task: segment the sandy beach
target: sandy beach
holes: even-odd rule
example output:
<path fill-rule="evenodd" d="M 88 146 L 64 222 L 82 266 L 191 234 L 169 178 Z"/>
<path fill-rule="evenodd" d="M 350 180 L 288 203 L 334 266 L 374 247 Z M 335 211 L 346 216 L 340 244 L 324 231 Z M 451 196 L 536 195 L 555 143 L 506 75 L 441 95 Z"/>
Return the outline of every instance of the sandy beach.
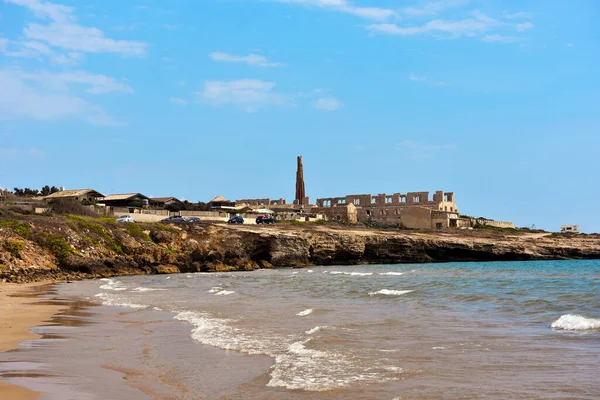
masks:
<path fill-rule="evenodd" d="M 0 284 L 0 352 L 5 352 L 17 348 L 19 342 L 34 339 L 39 336 L 30 332 L 29 328 L 45 324 L 51 316 L 60 311 L 63 307 L 55 305 L 39 304 L 35 297 L 38 293 L 42 292 L 49 285 L 48 281 L 31 284 Z M 39 397 L 38 393 L 0 381 L 0 399 L 25 400 L 35 399 Z"/>

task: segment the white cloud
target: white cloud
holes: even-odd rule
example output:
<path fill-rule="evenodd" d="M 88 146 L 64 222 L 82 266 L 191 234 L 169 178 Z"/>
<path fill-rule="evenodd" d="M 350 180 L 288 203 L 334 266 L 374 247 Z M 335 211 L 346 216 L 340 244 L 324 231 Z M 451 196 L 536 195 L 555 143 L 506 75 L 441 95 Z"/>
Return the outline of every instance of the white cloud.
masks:
<path fill-rule="evenodd" d="M 246 63 L 251 66 L 268 67 L 276 67 L 283 66 L 283 63 L 269 61 L 266 57 L 258 55 L 252 54 L 245 56 L 238 56 L 223 52 L 213 52 L 208 55 L 213 61 L 220 62 L 238 62 Z"/>
<path fill-rule="evenodd" d="M 461 6 L 467 4 L 471 0 L 442 0 L 426 3 L 419 7 L 410 7 L 402 9 L 402 14 L 405 14 L 409 16 L 419 16 L 434 15 L 439 13 L 444 10 Z"/>
<path fill-rule="evenodd" d="M 20 70 L 4 69 L 0 71 L 0 85 L 3 89 L 0 93 L 0 120 L 23 119 L 32 119 L 49 121 L 70 118 L 80 119 L 96 125 L 111 125 L 115 123 L 102 108 L 89 103 L 82 99 L 68 92 L 52 90 L 47 87 L 36 85 L 36 81 L 30 83 Z"/>
<path fill-rule="evenodd" d="M 5 51 L 7 47 L 9 42 L 8 39 L 2 38 L 0 38 L 0 52 L 1 52 Z"/>
<path fill-rule="evenodd" d="M 335 111 L 343 107 L 343 103 L 333 97 L 327 97 L 323 98 L 320 98 L 315 101 L 313 105 L 315 109 L 323 111 Z"/>
<path fill-rule="evenodd" d="M 534 24 L 533 24 L 529 22 L 525 22 L 525 23 L 516 24 L 515 27 L 518 32 L 523 32 L 530 29 L 534 28 Z"/>
<path fill-rule="evenodd" d="M 531 13 L 527 12 L 516 12 L 518 13 L 506 14 L 503 16 L 507 19 L 532 19 L 533 17 Z"/>
<path fill-rule="evenodd" d="M 274 106 L 285 106 L 291 104 L 292 99 L 274 91 L 275 83 L 260 80 L 246 79 L 241 80 L 227 81 L 206 81 L 202 92 L 196 94 L 204 101 L 214 105 L 233 105 L 241 107 L 245 112 L 255 112 L 263 108 Z"/>
<path fill-rule="evenodd" d="M 14 50 L 9 50 L 7 45 L 3 49 L 0 45 L 0 52 L 9 57 L 30 58 L 38 58 L 47 57 L 53 65 L 74 65 L 83 59 L 83 54 L 75 52 L 70 52 L 62 54 L 57 53 L 47 45 L 39 41 L 11 42 L 7 41 Z"/>
<path fill-rule="evenodd" d="M 523 39 L 519 37 L 509 36 L 504 36 L 495 34 L 493 35 L 486 35 L 482 40 L 486 42 L 495 43 L 513 43 L 518 42 L 523 40 Z"/>
<path fill-rule="evenodd" d="M 174 97 L 172 97 L 168 100 L 172 103 L 178 105 L 183 106 L 188 104 L 188 101 L 184 100 L 185 99 Z"/>
<path fill-rule="evenodd" d="M 410 74 L 408 79 L 414 82 L 420 82 L 425 83 L 429 85 L 436 86 L 447 86 L 447 82 L 431 80 L 428 77 L 414 74 Z"/>
<path fill-rule="evenodd" d="M 52 46 L 78 52 L 101 53 L 118 53 L 125 56 L 144 55 L 148 44 L 138 41 L 116 40 L 105 37 L 103 32 L 96 28 L 79 25 L 74 14 L 75 8 L 38 0 L 5 0 L 6 2 L 26 7 L 32 11 L 38 18 L 49 19 L 50 23 L 46 25 L 31 22 L 24 30 L 24 35 L 29 39 L 44 42 Z"/>
<path fill-rule="evenodd" d="M 476 11 L 472 13 L 472 18 L 454 21 L 448 20 L 433 20 L 421 26 L 411 27 L 401 27 L 395 24 L 371 24 L 366 27 L 373 32 L 405 36 L 432 33 L 444 33 L 452 37 L 469 36 L 474 36 L 477 34 L 488 31 L 503 24 L 493 18 L 489 17 L 482 13 Z"/>
<path fill-rule="evenodd" d="M 42 85 L 58 91 L 69 91 L 69 84 L 75 84 L 87 86 L 85 92 L 93 94 L 100 94 L 114 92 L 134 93 L 129 86 L 104 75 L 97 74 L 93 74 L 83 71 L 78 71 L 58 73 L 53 73 L 46 71 L 32 73 L 18 73 L 19 77 L 24 80 L 35 81 Z"/>
<path fill-rule="evenodd" d="M 396 16 L 397 14 L 394 10 L 386 8 L 370 7 L 366 7 L 358 6 L 346 0 L 270 0 L 282 3 L 287 3 L 304 5 L 317 7 L 348 14 L 354 15 L 361 18 L 375 20 L 384 20 Z"/>

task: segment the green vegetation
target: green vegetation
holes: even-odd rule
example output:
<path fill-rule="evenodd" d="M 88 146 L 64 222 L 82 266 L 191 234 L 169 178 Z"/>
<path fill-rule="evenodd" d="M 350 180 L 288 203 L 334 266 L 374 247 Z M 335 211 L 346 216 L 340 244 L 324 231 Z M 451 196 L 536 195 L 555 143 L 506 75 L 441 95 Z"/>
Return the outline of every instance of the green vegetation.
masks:
<path fill-rule="evenodd" d="M 23 242 L 16 240 L 10 239 L 5 242 L 3 246 L 13 257 L 17 258 L 21 258 L 20 252 L 25 249 L 25 245 Z"/>
<path fill-rule="evenodd" d="M 75 254 L 75 252 L 71 246 L 67 243 L 64 237 L 58 234 L 49 233 L 45 232 L 41 232 L 36 236 L 35 240 L 39 245 L 48 250 L 61 262 L 65 260 L 69 257 Z"/>
<path fill-rule="evenodd" d="M 0 264 L 0 270 L 1 270 L 6 267 L 2 264 Z"/>
<path fill-rule="evenodd" d="M 140 226 L 134 223 L 126 223 L 126 233 L 133 237 L 144 240 L 149 242 L 152 241 L 149 235 L 144 232 Z"/>
<path fill-rule="evenodd" d="M 294 220 L 290 222 L 292 223 L 290 224 L 297 226 L 304 226 L 306 223 L 303 221 Z"/>
<path fill-rule="evenodd" d="M 17 235 L 27 239 L 31 237 L 31 227 L 29 224 L 15 220 L 11 219 L 0 219 L 0 228 L 7 227 L 11 229 Z"/>

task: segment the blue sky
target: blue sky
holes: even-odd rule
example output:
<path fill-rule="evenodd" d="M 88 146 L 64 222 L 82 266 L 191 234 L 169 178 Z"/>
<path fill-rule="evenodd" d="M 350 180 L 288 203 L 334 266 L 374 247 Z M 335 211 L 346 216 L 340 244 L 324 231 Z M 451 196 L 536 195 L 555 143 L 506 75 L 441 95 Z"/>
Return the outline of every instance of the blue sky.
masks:
<path fill-rule="evenodd" d="M 580 224 L 584 232 L 600 231 L 600 214 L 589 211 L 600 196 L 598 169 L 600 141 L 600 28 L 600 3 L 595 0 L 441 0 L 437 1 L 347 0 L 266 0 L 78 1 L 0 0 L 0 187 L 40 187 L 46 184 L 76 188 L 93 188 L 104 193 L 140 192 L 153 196 L 176 196 L 193 201 L 207 201 L 220 193 L 229 199 L 263 197 L 294 199 L 295 157 L 303 154 L 307 194 L 313 199 L 355 193 L 386 193 L 442 190 L 455 192 L 460 212 L 554 230 L 567 223 Z"/>

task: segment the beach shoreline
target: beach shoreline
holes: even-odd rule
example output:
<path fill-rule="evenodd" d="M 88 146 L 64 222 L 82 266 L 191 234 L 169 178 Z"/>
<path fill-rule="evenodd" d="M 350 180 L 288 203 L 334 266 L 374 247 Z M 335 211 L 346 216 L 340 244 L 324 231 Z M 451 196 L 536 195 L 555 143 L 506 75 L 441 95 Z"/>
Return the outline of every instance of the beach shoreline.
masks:
<path fill-rule="evenodd" d="M 50 318 L 64 308 L 63 306 L 46 304 L 36 300 L 36 297 L 45 292 L 44 288 L 49 288 L 52 283 L 47 281 L 25 284 L 16 284 L 4 283 L 0 284 L 0 355 L 19 347 L 19 343 L 28 340 L 32 340 L 40 337 L 29 330 L 36 326 L 47 325 Z M 42 394 L 25 388 L 9 384 L 0 379 L 0 398 L 15 400 L 31 400 L 36 399 Z"/>

